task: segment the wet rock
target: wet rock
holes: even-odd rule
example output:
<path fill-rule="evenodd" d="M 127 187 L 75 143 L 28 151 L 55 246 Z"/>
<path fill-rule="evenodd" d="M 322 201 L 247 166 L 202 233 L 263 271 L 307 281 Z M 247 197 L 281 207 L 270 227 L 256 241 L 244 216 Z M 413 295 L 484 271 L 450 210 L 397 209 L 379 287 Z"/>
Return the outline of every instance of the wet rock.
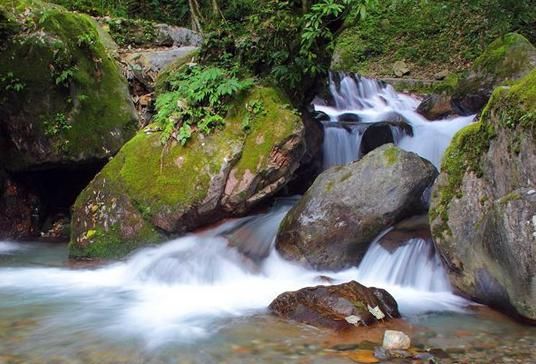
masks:
<path fill-rule="evenodd" d="M 375 123 L 367 128 L 363 134 L 361 141 L 361 155 L 366 155 L 371 151 L 385 144 L 393 143 L 395 142 L 393 134 L 390 125 L 386 123 Z"/>
<path fill-rule="evenodd" d="M 394 225 L 393 229 L 380 239 L 379 244 L 390 252 L 394 252 L 398 248 L 406 243 L 411 239 L 418 238 L 430 241 L 431 237 L 430 227 L 427 215 L 418 215 L 404 220 Z"/>
<path fill-rule="evenodd" d="M 372 241 L 382 230 L 421 209 L 420 197 L 425 189 L 432 183 L 437 173 L 433 165 L 415 154 L 403 151 L 392 145 L 385 145 L 368 154 L 362 159 L 347 166 L 334 167 L 322 173 L 302 198 L 290 211 L 282 222 L 276 241 L 276 248 L 283 257 L 314 268 L 336 270 L 358 264 Z"/>
<path fill-rule="evenodd" d="M 350 328 L 355 326 L 376 324 L 379 320 L 371 311 L 377 310 L 383 314 L 385 321 L 399 316 L 397 304 L 393 297 L 385 290 L 372 287 L 368 288 L 354 281 L 332 286 L 321 286 L 304 288 L 298 291 L 282 293 L 270 304 L 269 309 L 274 314 L 283 318 L 305 323 L 315 326 L 326 327 L 337 330 Z"/>
<path fill-rule="evenodd" d="M 337 121 L 341 123 L 347 122 L 348 123 L 359 122 L 361 121 L 361 117 L 360 119 L 359 115 L 352 113 L 344 113 L 338 116 L 337 117 Z"/>
<path fill-rule="evenodd" d="M 441 119 L 451 115 L 456 115 L 452 105 L 452 100 L 451 96 L 445 93 L 443 93 L 438 95 L 437 94 L 433 94 L 425 98 L 419 105 L 416 111 L 427 119 L 431 121 Z"/>
<path fill-rule="evenodd" d="M 430 218 L 433 237 L 449 269 L 450 280 L 457 289 L 477 301 L 491 305 L 534 322 L 536 318 L 536 297 L 534 289 L 536 246 L 536 186 L 536 137 L 534 133 L 536 121 L 536 69 L 527 76 L 511 86 L 496 89 L 479 122 L 462 129 L 454 138 L 445 155 L 441 173 L 434 187 L 430 212 Z"/>
<path fill-rule="evenodd" d="M 383 348 L 389 350 L 405 350 L 410 348 L 411 342 L 409 336 L 404 333 L 400 331 L 390 330 L 385 330 L 384 337 L 382 345 Z"/>

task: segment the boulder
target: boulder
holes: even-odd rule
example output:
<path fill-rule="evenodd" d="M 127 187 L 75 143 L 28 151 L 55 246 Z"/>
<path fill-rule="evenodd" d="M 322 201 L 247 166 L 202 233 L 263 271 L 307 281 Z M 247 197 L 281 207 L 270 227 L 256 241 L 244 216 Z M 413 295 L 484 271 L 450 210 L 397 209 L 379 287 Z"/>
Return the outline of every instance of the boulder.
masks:
<path fill-rule="evenodd" d="M 385 228 L 422 209 L 421 197 L 426 188 L 434 181 L 437 172 L 432 164 L 413 153 L 402 151 L 390 143 L 372 151 L 362 159 L 349 165 L 333 167 L 322 173 L 301 199 L 289 212 L 281 224 L 276 241 L 277 250 L 284 258 L 296 261 L 313 268 L 336 270 L 356 265 L 360 262 L 372 240 Z"/>
<path fill-rule="evenodd" d="M 186 146 L 172 144 L 164 149 L 161 142 L 161 132 L 150 126 L 139 133 L 123 147 L 116 157 L 112 159 L 80 195 L 74 205 L 70 254 L 74 257 L 120 257 L 141 245 L 161 240 L 163 236 L 183 233 L 226 217 L 244 213 L 260 202 L 273 195 L 292 179 L 305 153 L 305 140 L 302 120 L 294 110 L 288 107 L 289 100 L 277 90 L 265 87 L 254 87 L 248 94 L 235 101 L 230 109 L 223 128 L 208 135 L 196 132 Z M 247 112 L 243 105 L 253 100 L 262 102 L 266 112 L 255 118 L 249 132 L 242 131 L 241 124 Z"/>
<path fill-rule="evenodd" d="M 354 281 L 338 285 L 310 287 L 291 292 L 286 292 L 278 296 L 269 306 L 269 310 L 274 314 L 283 318 L 300 322 L 319 327 L 326 327 L 331 329 L 340 330 L 362 325 L 368 326 L 382 320 L 387 320 L 400 317 L 397 303 L 393 297 L 385 290 L 372 287 L 368 288 Z"/>
<path fill-rule="evenodd" d="M 430 216 L 433 237 L 448 267 L 452 285 L 464 294 L 480 302 L 494 306 L 529 320 L 536 320 L 536 214 L 536 69 L 512 86 L 497 88 L 478 122 L 471 125 L 458 132 L 446 152 L 441 168 L 441 173 L 433 189 Z"/>
<path fill-rule="evenodd" d="M 490 44 L 483 53 L 475 61 L 468 76 L 460 81 L 452 96 L 452 103 L 457 113 L 461 115 L 467 115 L 474 114 L 482 110 L 489 99 L 494 88 L 508 83 L 521 78 L 530 72 L 536 65 L 536 49 L 526 38 L 519 34 L 515 33 L 509 33 L 499 38 Z"/>
<path fill-rule="evenodd" d="M 431 121 L 441 119 L 451 115 L 455 114 L 451 101 L 451 96 L 446 93 L 439 94 L 433 94 L 426 97 L 419 105 L 416 111 L 427 119 Z"/>
<path fill-rule="evenodd" d="M 37 0 L 30 2 L 19 0 L 0 4 L 0 18 L 6 19 L 8 32 L 1 31 L 0 70 L 0 128 L 5 135 L 5 148 L 0 156 L 0 161 L 7 170 L 16 171 L 47 168 L 52 165 L 70 165 L 106 159 L 114 155 L 124 143 L 133 136 L 137 127 L 137 118 L 129 93 L 127 83 L 115 61 L 104 45 L 106 41 L 91 17 L 67 11 L 61 7 Z"/>
<path fill-rule="evenodd" d="M 425 98 L 416 110 L 429 120 L 436 120 L 452 115 L 469 115 L 479 113 L 487 102 L 494 88 L 500 85 L 505 85 L 521 78 L 531 71 L 536 65 L 536 49 L 526 38 L 516 33 L 509 33 L 492 42 L 476 60 L 466 76 L 460 79 L 455 75 L 448 76 L 438 85 L 434 86 L 435 93 Z"/>

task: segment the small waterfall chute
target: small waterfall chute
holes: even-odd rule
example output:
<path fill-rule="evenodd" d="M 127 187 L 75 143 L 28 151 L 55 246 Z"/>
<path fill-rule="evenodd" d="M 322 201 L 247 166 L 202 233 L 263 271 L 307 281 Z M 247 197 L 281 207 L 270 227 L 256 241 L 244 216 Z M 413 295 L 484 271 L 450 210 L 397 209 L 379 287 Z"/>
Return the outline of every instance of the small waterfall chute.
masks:
<path fill-rule="evenodd" d="M 316 111 L 324 113 L 328 116 L 331 122 L 325 125 L 324 152 L 324 167 L 328 168 L 334 165 L 341 164 L 345 161 L 353 161 L 361 157 L 363 148 L 361 146 L 363 133 L 368 125 L 379 123 L 387 123 L 391 125 L 392 137 L 393 142 L 401 148 L 416 153 L 432 162 L 435 166 L 439 167 L 443 153 L 455 133 L 459 130 L 473 121 L 475 115 L 454 118 L 446 120 L 429 121 L 416 112 L 420 101 L 416 98 L 396 92 L 393 87 L 380 81 L 351 74 L 331 73 L 329 89 L 335 106 L 314 105 Z M 362 132 L 358 135 L 337 133 L 333 130 L 335 124 L 347 119 L 358 120 L 357 125 L 361 125 Z M 351 152 L 345 149 L 356 147 L 356 151 Z M 347 157 L 334 158 L 334 154 Z M 365 147 L 365 151 L 369 151 L 370 147 Z M 408 124 L 409 128 L 401 127 Z"/>

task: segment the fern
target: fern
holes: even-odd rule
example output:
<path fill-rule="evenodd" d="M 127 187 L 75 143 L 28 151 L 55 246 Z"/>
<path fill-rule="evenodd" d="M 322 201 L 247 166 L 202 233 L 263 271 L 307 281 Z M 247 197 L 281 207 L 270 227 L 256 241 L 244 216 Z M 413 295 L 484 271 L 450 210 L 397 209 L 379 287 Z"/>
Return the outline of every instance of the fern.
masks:
<path fill-rule="evenodd" d="M 173 138 L 179 141 L 182 145 L 186 144 L 196 130 L 206 135 L 224 124 L 224 118 L 228 108 L 229 101 L 235 96 L 253 85 L 253 81 L 249 79 L 238 79 L 232 71 L 217 67 L 203 67 L 195 65 L 181 70 L 171 76 L 169 80 L 170 89 L 158 97 L 156 102 L 157 114 L 154 120 L 162 126 L 161 141 L 166 143 Z"/>

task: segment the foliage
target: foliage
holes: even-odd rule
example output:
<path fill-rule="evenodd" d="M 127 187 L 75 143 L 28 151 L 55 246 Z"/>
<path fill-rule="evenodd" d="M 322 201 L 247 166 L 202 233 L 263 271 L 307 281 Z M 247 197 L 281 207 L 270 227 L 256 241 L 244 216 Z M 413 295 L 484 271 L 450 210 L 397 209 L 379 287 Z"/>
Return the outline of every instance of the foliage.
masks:
<path fill-rule="evenodd" d="M 131 45 L 136 46 L 142 46 L 148 44 L 152 44 L 157 38 L 157 32 L 154 23 L 146 20 L 121 18 L 106 18 L 102 20 L 108 27 L 110 35 L 119 46 L 127 46 Z"/>
<path fill-rule="evenodd" d="M 254 100 L 250 103 L 245 104 L 246 113 L 242 121 L 241 125 L 243 132 L 248 132 L 251 130 L 252 124 L 257 117 L 266 115 L 266 111 L 262 100 Z"/>
<path fill-rule="evenodd" d="M 44 123 L 45 130 L 44 131 L 46 136 L 56 136 L 62 133 L 68 131 L 72 127 L 68 121 L 64 113 L 56 113 L 50 120 L 46 120 Z"/>
<path fill-rule="evenodd" d="M 165 143 L 172 138 L 178 140 L 183 146 L 189 140 L 194 132 L 198 131 L 204 134 L 208 134 L 214 129 L 224 124 L 224 118 L 228 109 L 229 101 L 241 92 L 251 87 L 254 82 L 250 79 L 241 79 L 237 77 L 236 73 L 222 68 L 211 66 L 204 67 L 196 65 L 188 65 L 171 75 L 168 80 L 169 90 L 158 96 L 156 102 L 157 114 L 154 120 L 162 126 L 162 142 Z"/>
<path fill-rule="evenodd" d="M 7 91 L 20 92 L 26 87 L 25 83 L 15 76 L 12 72 L 8 72 L 5 76 L 0 76 L 0 87 L 4 89 L 3 90 Z"/>
<path fill-rule="evenodd" d="M 329 66 L 331 55 L 330 44 L 345 18 L 353 8 L 364 9 L 375 5 L 376 0 L 319 0 L 308 2 L 296 1 L 263 0 L 256 2 L 244 1 L 242 6 L 238 6 L 236 1 L 230 1 L 231 5 L 222 4 L 224 17 L 229 16 L 233 21 L 217 21 L 206 26 L 205 42 L 201 54 L 202 61 L 226 67 L 238 65 L 256 76 L 271 81 L 284 89 L 297 104 L 302 102 L 308 90 L 312 90 L 317 77 L 325 74 Z M 229 15 L 230 9 L 234 9 L 233 14 Z"/>
<path fill-rule="evenodd" d="M 452 72 L 464 72 L 471 64 L 493 40 L 506 33 L 516 31 L 522 34 L 534 43 L 536 39 L 536 8 L 528 0 L 463 0 L 459 1 L 437 0 L 432 1 L 408 0 L 380 2 L 377 7 L 370 8 L 367 17 L 362 19 L 358 11 L 353 11 L 347 16 L 343 30 L 336 39 L 334 69 L 364 73 L 378 77 L 392 76 L 392 63 L 402 59 L 410 66 L 412 78 L 431 78 L 436 73 L 446 69 Z"/>
<path fill-rule="evenodd" d="M 53 0 L 51 1 L 69 9 L 86 13 L 96 16 L 109 16 L 138 19 L 145 19 L 174 24 L 186 24 L 188 16 L 188 0 Z"/>

